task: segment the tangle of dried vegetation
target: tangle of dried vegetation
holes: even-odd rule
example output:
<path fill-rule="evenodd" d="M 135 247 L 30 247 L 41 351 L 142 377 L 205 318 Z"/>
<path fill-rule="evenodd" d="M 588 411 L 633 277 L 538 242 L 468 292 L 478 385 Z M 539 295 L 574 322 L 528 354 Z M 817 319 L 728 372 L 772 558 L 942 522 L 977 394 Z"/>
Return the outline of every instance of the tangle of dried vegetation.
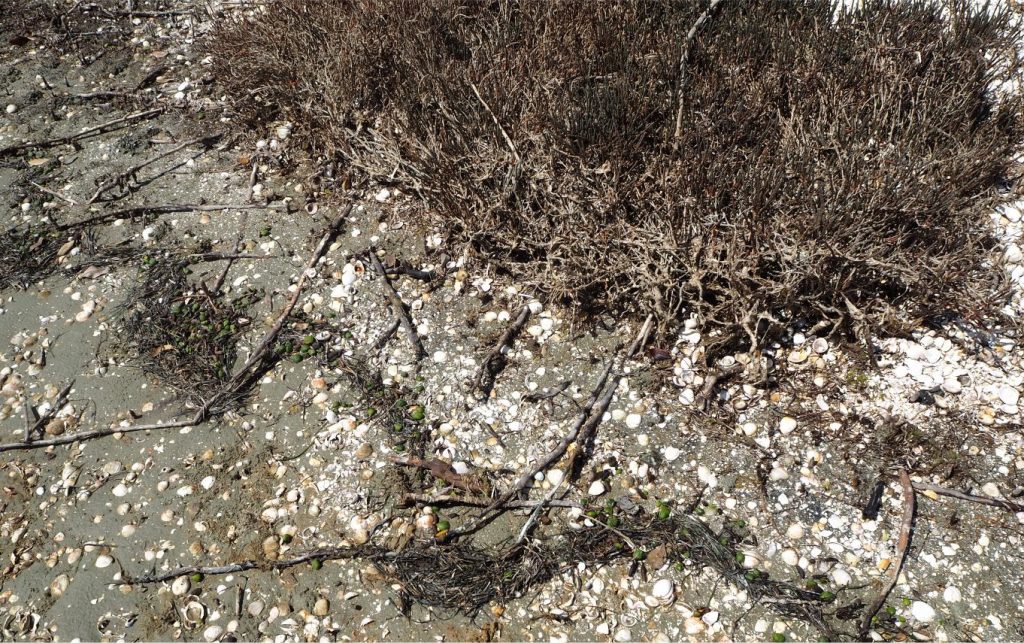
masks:
<path fill-rule="evenodd" d="M 342 162 L 354 176 L 402 185 L 424 198 L 423 216 L 438 216 L 455 238 L 469 242 L 494 265 L 582 310 L 634 309 L 657 312 L 663 321 L 696 311 L 710 328 L 720 330 L 721 346 L 760 345 L 786 324 L 851 321 L 894 331 L 939 313 L 973 319 L 996 314 L 1008 295 L 989 218 L 995 208 L 1017 197 L 1018 158 L 1022 151 L 1022 53 L 1016 41 L 1022 18 L 1011 10 L 957 2 L 868 0 L 858 9 L 844 9 L 827 0 L 728 0 L 716 3 L 633 0 L 613 3 L 525 1 L 480 3 L 455 0 L 278 0 L 256 12 L 223 20 L 209 42 L 217 74 L 233 96 L 240 120 L 252 124 L 274 117 L 291 121 L 315 154 Z"/>

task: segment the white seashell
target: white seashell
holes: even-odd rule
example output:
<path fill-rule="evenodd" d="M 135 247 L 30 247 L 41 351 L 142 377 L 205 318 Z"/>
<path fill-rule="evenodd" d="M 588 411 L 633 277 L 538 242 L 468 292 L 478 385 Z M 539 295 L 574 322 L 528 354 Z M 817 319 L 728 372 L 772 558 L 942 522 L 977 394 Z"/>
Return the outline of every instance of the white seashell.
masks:
<path fill-rule="evenodd" d="M 669 579 L 660 579 L 653 584 L 651 595 L 660 600 L 664 600 L 673 597 L 674 593 L 674 583 Z"/>
<path fill-rule="evenodd" d="M 182 617 L 184 622 L 188 625 L 191 630 L 201 625 L 205 622 L 207 614 L 207 609 L 202 603 L 196 600 L 191 600 L 182 610 Z"/>
<path fill-rule="evenodd" d="M 936 617 L 936 611 L 929 604 L 919 601 L 914 601 L 911 607 L 911 613 L 915 619 L 923 623 L 931 623 Z"/>
<path fill-rule="evenodd" d="M 591 496 L 600 496 L 606 492 L 606 488 L 603 482 L 599 480 L 596 480 L 589 486 L 588 493 Z"/>

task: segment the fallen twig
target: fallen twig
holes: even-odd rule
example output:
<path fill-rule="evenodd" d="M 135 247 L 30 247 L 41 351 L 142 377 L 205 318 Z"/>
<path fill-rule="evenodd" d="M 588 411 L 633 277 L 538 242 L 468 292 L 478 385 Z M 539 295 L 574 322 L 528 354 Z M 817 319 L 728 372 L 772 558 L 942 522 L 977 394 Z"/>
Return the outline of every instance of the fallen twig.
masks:
<path fill-rule="evenodd" d="M 274 325 L 264 336 L 260 342 L 254 349 L 246 362 L 232 377 L 228 384 L 229 389 L 235 387 L 244 382 L 253 366 L 259 363 L 280 332 L 287 318 L 295 307 L 302 292 L 308 275 L 327 251 L 330 244 L 338 233 L 342 224 L 351 211 L 354 204 L 350 203 L 331 223 L 325 231 L 300 276 L 290 299 L 279 315 Z"/>
<path fill-rule="evenodd" d="M 524 306 L 516 319 L 502 335 L 496 345 L 481 363 L 473 382 L 473 389 L 479 391 L 485 396 L 489 394 L 493 387 L 497 376 L 505 366 L 506 360 L 506 353 L 511 349 L 511 345 L 526 323 L 530 315 L 530 306 Z"/>
<path fill-rule="evenodd" d="M 423 494 L 406 493 L 402 495 L 399 502 L 400 506 L 406 507 L 418 504 L 426 506 L 439 505 L 457 505 L 473 507 L 487 507 L 492 503 L 489 499 L 477 497 L 446 495 L 434 496 Z M 554 507 L 567 508 L 582 508 L 581 504 L 571 501 L 554 499 L 549 501 L 513 500 L 506 502 L 504 506 L 509 509 L 532 509 L 543 504 Z"/>
<path fill-rule="evenodd" d="M 538 473 L 545 471 L 564 456 L 573 442 L 581 445 L 579 440 L 585 428 L 592 433 L 601 418 L 618 384 L 618 370 L 614 378 L 609 377 L 619 364 L 614 358 L 604 370 L 586 404 L 581 411 L 573 425 L 557 446 L 529 470 L 522 474 L 516 483 L 512 486 L 481 512 L 480 516 L 463 527 L 449 532 L 451 538 L 475 532 L 493 521 L 500 514 L 498 510 L 529 485 Z M 623 362 L 636 353 L 649 332 L 652 320 L 649 315 L 638 336 L 622 360 Z M 602 406 L 600 412 L 595 412 L 595 406 L 600 402 Z M 588 428 L 593 417 L 594 427 Z M 577 455 L 570 462 L 570 466 L 575 462 Z"/>
<path fill-rule="evenodd" d="M 128 168 L 100 184 L 90 198 L 86 201 L 85 205 L 90 205 L 97 201 L 105 191 L 124 184 L 124 182 L 132 178 L 138 171 L 191 145 L 201 144 L 207 146 L 223 137 L 223 131 L 213 134 L 186 141 L 149 159 Z"/>
<path fill-rule="evenodd" d="M 40 416 L 36 412 L 25 394 L 24 399 L 26 420 L 25 443 L 30 442 L 33 436 L 42 429 L 49 420 L 63 407 L 67 397 L 75 382 L 73 378 L 64 388 L 60 390 L 49 409 Z M 34 423 L 29 424 L 29 417 L 30 413 L 34 420 Z"/>
<path fill-rule="evenodd" d="M 390 267 L 386 269 L 387 275 L 400 274 L 415 279 L 428 282 L 432 281 L 438 277 L 437 273 L 433 271 L 420 270 L 400 265 L 398 266 Z"/>
<path fill-rule="evenodd" d="M 153 117 L 163 112 L 164 108 L 160 107 L 139 112 L 111 120 L 98 125 L 86 128 L 75 134 L 38 141 L 13 145 L 0 149 L 0 157 L 29 149 L 54 147 L 80 140 L 94 134 L 102 133 L 112 126 L 125 124 L 139 120 Z"/>
<path fill-rule="evenodd" d="M 362 548 L 356 547 L 331 547 L 311 550 L 296 557 L 282 560 L 270 560 L 264 561 L 248 560 L 221 566 L 190 566 L 180 567 L 170 571 L 158 574 L 149 574 L 137 577 L 124 574 L 118 584 L 124 585 L 149 584 L 163 582 L 183 576 L 198 574 L 206 576 L 220 575 L 256 569 L 263 571 L 285 569 L 314 560 L 324 561 L 329 560 L 349 559 L 357 557 L 362 553 Z"/>
<path fill-rule="evenodd" d="M 1024 512 L 1024 505 L 1001 499 L 979 496 L 932 484 L 923 482 L 919 483 L 914 482 L 913 485 L 916 490 L 924 492 L 929 491 L 936 494 L 970 502 L 1001 508 L 1011 512 L 1018 513 Z"/>
<path fill-rule="evenodd" d="M 63 231 L 93 225 L 105 221 L 149 215 L 156 215 L 173 213 L 230 210 L 275 209 L 286 209 L 288 205 L 230 204 L 158 204 L 156 205 L 148 205 L 134 206 L 113 211 L 103 212 L 87 218 L 56 225 L 56 230 Z"/>
<path fill-rule="evenodd" d="M 404 304 L 392 285 L 383 266 L 376 254 L 376 248 L 370 247 L 368 254 L 372 264 L 383 280 L 386 294 L 390 303 L 394 314 L 399 320 L 406 333 L 408 339 L 414 348 L 417 360 L 426 356 L 426 351 L 410 318 Z"/>
<path fill-rule="evenodd" d="M 892 567 L 890 578 L 883 589 L 865 612 L 861 624 L 859 635 L 859 639 L 867 640 L 873 618 L 881 608 L 897 582 L 908 552 L 911 536 L 916 504 L 915 489 L 906 470 L 900 469 L 900 481 L 903 489 L 904 511 L 896 552 L 896 563 Z"/>
<path fill-rule="evenodd" d="M 479 476 L 460 474 L 449 464 L 436 458 L 431 458 L 426 460 L 413 456 L 409 456 L 404 459 L 390 455 L 389 460 L 395 464 L 423 469 L 428 472 L 435 478 L 464 491 L 486 497 L 490 495 L 492 488 L 488 480 Z"/>
<path fill-rule="evenodd" d="M 400 327 L 402 323 L 400 318 L 395 318 L 389 326 L 373 344 L 375 350 L 381 350 L 394 335 Z"/>
<path fill-rule="evenodd" d="M 741 372 L 744 370 L 744 365 L 740 363 L 736 363 L 726 367 L 722 367 L 707 376 L 701 389 L 695 397 L 695 407 L 701 411 L 706 410 L 715 388 L 719 381 Z"/>
<path fill-rule="evenodd" d="M 75 200 L 57 191 L 45 187 L 32 181 L 29 181 L 30 184 L 41 191 L 56 197 L 74 206 L 78 206 L 80 204 Z"/>
<path fill-rule="evenodd" d="M 474 83 L 470 82 L 470 86 L 475 95 L 489 115 L 499 130 L 506 144 L 512 153 L 518 165 L 522 165 L 522 160 L 513 141 L 505 129 L 501 124 L 496 115 L 485 101 Z"/>
<path fill-rule="evenodd" d="M 616 377 L 606 384 L 605 389 L 590 414 L 589 418 L 580 431 L 575 443 L 576 448 L 571 455 L 566 469 L 566 475 L 570 483 L 575 482 L 581 472 L 584 456 L 588 451 L 597 429 L 603 419 L 604 414 L 610 405 L 620 377 Z M 633 343 L 619 361 L 618 372 L 620 372 L 626 361 L 634 357 L 640 350 L 646 341 L 648 335 L 653 327 L 653 316 L 648 316 Z"/>

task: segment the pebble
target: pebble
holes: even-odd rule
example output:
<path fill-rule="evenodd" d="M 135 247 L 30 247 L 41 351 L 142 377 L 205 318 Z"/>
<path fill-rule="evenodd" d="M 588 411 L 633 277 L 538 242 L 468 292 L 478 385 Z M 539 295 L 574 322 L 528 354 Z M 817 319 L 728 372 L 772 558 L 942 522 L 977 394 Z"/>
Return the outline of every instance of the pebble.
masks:
<path fill-rule="evenodd" d="M 100 569 L 108 567 L 113 563 L 113 559 L 110 555 L 103 554 L 98 556 L 95 562 L 95 567 Z"/>
<path fill-rule="evenodd" d="M 943 593 L 943 599 L 948 603 L 959 603 L 962 599 L 962 595 L 960 591 L 957 587 L 953 586 L 948 586 Z"/>
<path fill-rule="evenodd" d="M 670 446 L 664 448 L 663 453 L 665 460 L 670 462 L 676 460 L 681 454 L 680 450 L 675 447 Z"/>
<path fill-rule="evenodd" d="M 852 582 L 852 577 L 848 572 L 841 568 L 837 568 L 832 571 L 832 579 L 836 586 L 840 587 L 844 587 L 848 585 Z"/>
<path fill-rule="evenodd" d="M 436 351 L 433 355 L 433 361 L 436 363 L 444 363 L 447 359 L 447 353 L 443 351 Z"/>
<path fill-rule="evenodd" d="M 684 620 L 684 630 L 686 634 L 695 635 L 702 633 L 706 628 L 705 623 L 699 618 L 692 616 Z"/>
<path fill-rule="evenodd" d="M 911 607 L 911 615 L 917 620 L 923 623 L 931 623 L 936 617 L 936 612 L 929 604 L 919 601 L 914 601 Z"/>
<path fill-rule="evenodd" d="M 184 596 L 190 591 L 190 579 L 186 576 L 179 576 L 173 581 L 171 586 L 172 594 L 176 596 Z"/>
<path fill-rule="evenodd" d="M 634 413 L 630 413 L 632 414 L 627 415 L 625 422 L 628 428 L 634 429 L 639 427 L 642 419 L 641 415 Z"/>
<path fill-rule="evenodd" d="M 606 488 L 604 484 L 601 480 L 595 480 L 590 486 L 587 493 L 591 496 L 600 496 L 606 492 Z"/>
<path fill-rule="evenodd" d="M 783 435 L 787 435 L 791 433 L 796 429 L 797 425 L 797 421 L 793 418 L 789 416 L 781 418 L 779 425 L 779 430 Z"/>
<path fill-rule="evenodd" d="M 17 107 L 16 105 L 12 103 L 13 104 L 8 104 L 6 107 L 6 113 L 8 114 L 12 114 L 16 112 L 17 111 Z"/>
<path fill-rule="evenodd" d="M 1000 490 L 996 484 L 992 482 L 989 482 L 984 484 L 981 488 L 981 490 L 985 495 L 993 498 L 997 498 L 1001 496 Z"/>
<path fill-rule="evenodd" d="M 211 625 L 204 630 L 203 635 L 204 640 L 210 643 L 212 643 L 220 638 L 223 632 L 223 627 L 216 625 Z"/>
<path fill-rule="evenodd" d="M 70 581 L 67 574 L 61 574 L 52 581 L 49 586 L 49 595 L 55 598 L 58 598 L 64 594 L 69 586 Z"/>
<path fill-rule="evenodd" d="M 75 314 L 75 321 L 80 323 L 88 320 L 94 312 L 96 307 L 96 302 L 93 300 L 88 300 L 82 307 L 81 311 Z"/>
<path fill-rule="evenodd" d="M 790 566 L 794 567 L 798 565 L 799 561 L 799 556 L 795 550 L 787 548 L 781 552 L 781 558 L 784 563 Z"/>
<path fill-rule="evenodd" d="M 804 528 L 799 523 L 793 523 L 787 530 L 787 537 L 793 540 L 797 540 L 801 539 L 804 535 Z"/>
<path fill-rule="evenodd" d="M 329 612 L 330 606 L 329 602 L 326 598 L 320 597 L 315 603 L 313 610 L 313 614 L 319 617 L 326 616 Z"/>

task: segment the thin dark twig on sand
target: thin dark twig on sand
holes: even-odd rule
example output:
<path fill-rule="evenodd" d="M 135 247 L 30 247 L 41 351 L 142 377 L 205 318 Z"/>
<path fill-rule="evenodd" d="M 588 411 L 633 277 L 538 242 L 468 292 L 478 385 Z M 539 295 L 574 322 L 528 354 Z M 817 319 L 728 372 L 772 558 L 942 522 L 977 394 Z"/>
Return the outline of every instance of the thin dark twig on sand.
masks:
<path fill-rule="evenodd" d="M 502 335 L 493 349 L 482 361 L 473 382 L 473 388 L 487 395 L 493 387 L 496 378 L 506 363 L 505 355 L 529 318 L 531 312 L 529 306 L 524 306 L 516 319 Z"/>
<path fill-rule="evenodd" d="M 165 110 L 161 107 L 139 112 L 111 120 L 98 125 L 86 128 L 75 134 L 38 141 L 13 145 L 0 149 L 0 157 L 34 148 L 49 148 L 83 139 L 91 135 L 101 133 L 114 126 L 122 126 L 128 123 L 157 116 Z"/>
<path fill-rule="evenodd" d="M 121 172 L 98 185 L 95 191 L 84 205 L 90 205 L 96 202 L 106 191 L 121 185 L 131 178 L 140 170 L 187 147 L 198 144 L 208 146 L 223 137 L 223 132 L 219 132 L 180 143 L 172 148 L 140 163 L 134 165 Z"/>
<path fill-rule="evenodd" d="M 887 598 L 898 581 L 899 576 L 905 562 L 910 542 L 916 505 L 916 499 L 915 490 L 908 473 L 905 469 L 900 469 L 900 480 L 903 490 L 904 512 L 896 552 L 896 564 L 892 566 L 890 578 L 883 589 L 865 612 L 860 627 L 859 637 L 862 641 L 867 639 L 874 617 L 884 604 Z"/>
<path fill-rule="evenodd" d="M 600 376 L 591 396 L 569 431 L 552 451 L 527 471 L 505 492 L 483 511 L 479 517 L 465 526 L 450 532 L 451 537 L 466 535 L 479 530 L 494 520 L 500 513 L 505 504 L 526 488 L 538 473 L 545 471 L 564 456 L 573 442 L 582 449 L 582 444 L 579 439 L 585 431 L 594 432 L 618 384 L 618 369 L 622 367 L 614 358 Z M 623 358 L 622 362 L 635 354 L 650 331 L 652 318 L 648 317 L 636 339 Z M 599 402 L 601 411 L 595 411 L 595 407 Z M 614 369 L 616 373 L 615 378 L 610 377 Z M 569 466 L 575 463 L 575 455 Z"/>
<path fill-rule="evenodd" d="M 929 483 L 913 483 L 914 488 L 919 491 L 930 491 L 936 494 L 970 502 L 992 506 L 1016 513 L 1024 512 L 1024 504 L 1017 503 L 1002 499 L 979 496 L 962 492 L 952 489 Z"/>
<path fill-rule="evenodd" d="M 374 268 L 381 277 L 384 284 L 386 294 L 394 314 L 400 321 L 410 343 L 414 348 L 417 360 L 421 359 L 426 356 L 426 351 L 410 318 L 404 304 L 392 285 L 382 264 L 376 254 L 376 249 L 371 247 L 367 253 Z"/>
<path fill-rule="evenodd" d="M 123 585 L 148 584 L 163 582 L 183 576 L 189 576 L 195 574 L 202 574 L 206 576 L 222 575 L 255 569 L 262 570 L 282 570 L 315 560 L 321 561 L 357 558 L 363 553 L 359 547 L 329 547 L 311 550 L 300 555 L 289 559 L 260 561 L 256 560 L 248 560 L 221 566 L 189 566 L 181 567 L 159 574 L 151 574 L 135 577 L 125 574 L 118 584 Z"/>

